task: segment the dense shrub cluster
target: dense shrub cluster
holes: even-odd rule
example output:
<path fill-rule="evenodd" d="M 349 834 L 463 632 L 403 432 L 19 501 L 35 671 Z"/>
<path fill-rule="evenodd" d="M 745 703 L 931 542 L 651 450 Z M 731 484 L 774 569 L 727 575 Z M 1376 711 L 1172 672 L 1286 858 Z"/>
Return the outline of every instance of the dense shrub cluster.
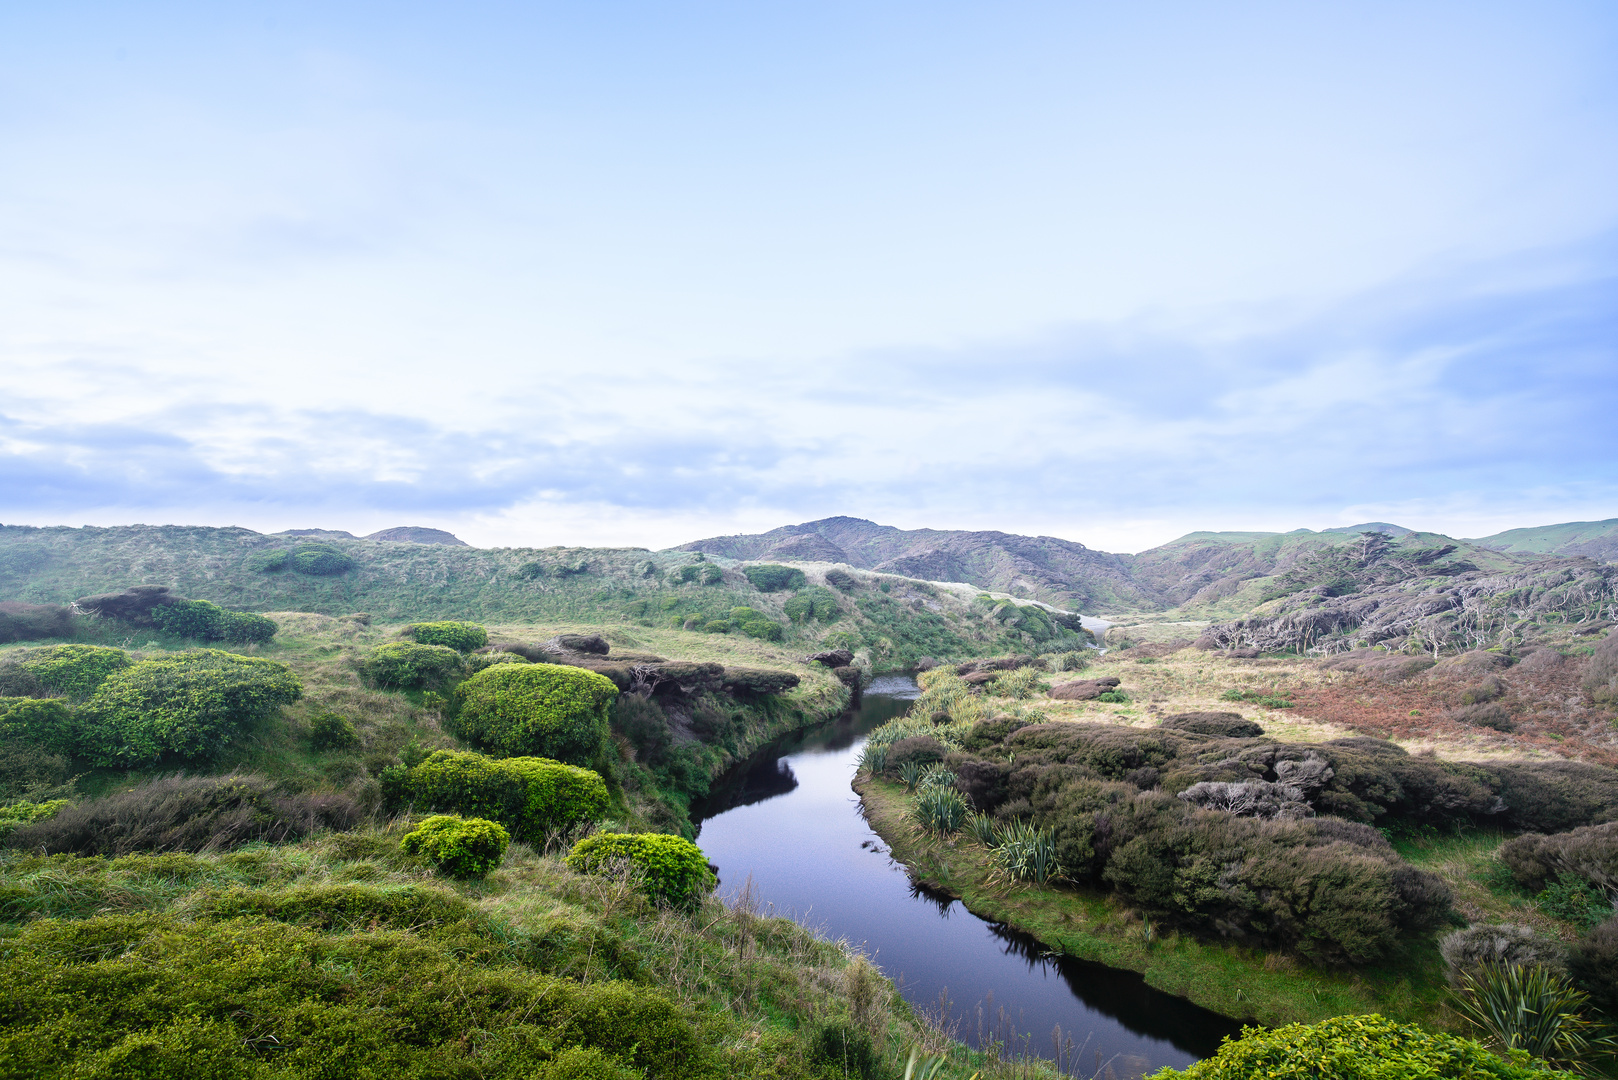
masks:
<path fill-rule="evenodd" d="M 174 635 L 205 641 L 223 641 L 236 644 L 260 644 L 268 642 L 277 631 L 276 623 L 264 616 L 252 613 L 227 610 L 211 602 L 202 600 L 174 599 L 152 607 L 151 616 L 156 625 Z"/>
<path fill-rule="evenodd" d="M 712 1056 L 680 1009 L 656 988 L 617 981 L 582 983 L 500 960 L 499 932 L 485 921 L 459 921 L 441 929 L 411 910 L 394 922 L 363 914 L 368 904 L 354 904 L 356 924 L 380 927 L 365 933 L 329 933 L 293 924 L 307 904 L 252 903 L 276 898 L 240 897 L 257 918 L 208 918 L 192 921 L 170 915 L 139 914 L 31 922 L 7 941 L 7 971 L 14 981 L 0 1025 L 0 1071 L 9 1076 L 228 1077 L 274 1080 L 321 1077 L 479 1077 L 485 1080 L 667 1080 L 716 1077 Z M 332 890 L 317 898 L 323 907 L 337 902 Z M 361 886 L 346 887 L 356 894 L 376 893 Z"/>
<path fill-rule="evenodd" d="M 197 851 L 229 849 L 251 841 L 279 842 L 298 839 L 320 829 L 350 829 L 362 818 L 362 809 L 345 795 L 288 795 L 279 793 L 271 782 L 256 776 L 231 774 L 207 777 L 168 776 L 152 780 L 129 791 L 67 807 L 48 819 L 15 829 L 8 843 L 16 848 L 53 854 L 118 855 L 141 851 Z"/>
<path fill-rule="evenodd" d="M 411 624 L 404 628 L 404 633 L 419 644 L 444 646 L 462 653 L 469 653 L 488 644 L 488 634 L 484 627 L 475 623 L 456 621 L 435 621 Z"/>
<path fill-rule="evenodd" d="M 495 822 L 480 818 L 437 815 L 426 819 L 401 839 L 401 850 L 407 854 L 428 859 L 440 873 L 453 878 L 480 877 L 499 867 L 511 840 L 507 830 Z"/>
<path fill-rule="evenodd" d="M 17 828 L 50 818 L 70 804 L 67 799 L 59 799 L 36 803 L 24 800 L 0 806 L 0 843 L 4 843 Z"/>
<path fill-rule="evenodd" d="M 457 689 L 458 708 L 449 725 L 453 733 L 480 747 L 508 754 L 546 757 L 573 764 L 590 763 L 608 730 L 607 710 L 618 694 L 618 688 L 605 676 L 577 667 L 547 664 L 503 665 L 485 669 L 465 680 Z"/>
<path fill-rule="evenodd" d="M 130 667 L 133 662 L 127 653 L 119 649 L 83 644 L 64 644 L 26 652 L 19 662 L 21 668 L 32 675 L 43 691 L 81 700 L 90 696 L 111 673 Z"/>
<path fill-rule="evenodd" d="M 1618 821 L 1588 826 L 1549 836 L 1531 833 L 1514 838 L 1501 847 L 1499 855 L 1518 883 L 1535 891 L 1544 889 L 1549 881 L 1564 875 L 1581 879 L 1608 893 L 1618 894 Z"/>
<path fill-rule="evenodd" d="M 312 576 L 336 576 L 352 570 L 356 565 L 353 559 L 338 549 L 327 544 L 309 543 L 290 549 L 265 553 L 255 557 L 250 564 L 254 569 L 270 572 L 290 571 Z"/>
<path fill-rule="evenodd" d="M 676 582 L 681 584 L 696 583 L 703 585 L 711 585 L 720 583 L 723 579 L 723 571 L 716 565 L 704 562 L 697 564 L 683 566 L 673 573 L 673 577 Z"/>
<path fill-rule="evenodd" d="M 824 622 L 834 622 L 841 614 L 836 595 L 825 587 L 816 586 L 802 589 L 786 601 L 783 612 L 795 623 L 807 623 L 817 620 Z"/>
<path fill-rule="evenodd" d="M 21 641 L 35 641 L 71 635 L 73 631 L 71 611 L 68 607 L 57 605 L 42 605 L 13 601 L 0 602 L 0 644 Z"/>
<path fill-rule="evenodd" d="M 168 755 L 188 761 L 217 756 L 240 733 L 302 695 L 301 684 L 283 664 L 216 650 L 200 649 L 145 660 L 110 674 L 75 716 L 75 752 L 91 763 L 106 766 L 147 766 Z"/>
<path fill-rule="evenodd" d="M 607 807 L 608 793 L 603 779 L 595 772 L 547 759 L 531 757 L 491 758 L 476 753 L 438 750 L 413 767 L 396 766 L 384 772 L 382 779 L 386 797 L 393 807 L 411 804 L 423 809 L 490 818 L 509 828 L 521 840 L 542 841 L 549 831 L 600 817 Z"/>
<path fill-rule="evenodd" d="M 33 749 L 52 753 L 69 754 L 77 749 L 77 735 L 72 712 L 66 703 L 59 699 L 15 698 L 0 698 L 0 739 L 20 741 Z"/>
<path fill-rule="evenodd" d="M 1567 951 L 1560 941 L 1518 924 L 1478 924 L 1444 935 L 1439 944 L 1452 984 L 1459 985 L 1463 976 L 1488 965 L 1501 966 L 1541 966 L 1561 971 L 1566 969 Z"/>
<path fill-rule="evenodd" d="M 1614 630 L 1599 643 L 1585 670 L 1581 680 L 1581 686 L 1593 701 L 1604 704 L 1618 705 L 1618 630 Z"/>
<path fill-rule="evenodd" d="M 442 645 L 401 642 L 382 645 L 373 650 L 361 663 L 361 674 L 374 686 L 385 689 L 444 689 L 465 670 L 465 662 L 459 651 Z"/>
<path fill-rule="evenodd" d="M 828 585 L 844 593 L 850 592 L 858 588 L 859 584 L 858 578 L 850 572 L 835 567 L 826 571 L 824 576 Z"/>
<path fill-rule="evenodd" d="M 1618 1017 L 1618 916 L 1612 916 L 1600 923 L 1579 939 L 1568 952 L 1568 968 L 1574 984 L 1580 989 L 1589 994 L 1592 1002 L 1612 1017 Z"/>
<path fill-rule="evenodd" d="M 1442 1033 L 1429 1032 L 1413 1024 L 1400 1024 L 1375 1014 L 1336 1017 L 1316 1024 L 1290 1024 L 1274 1029 L 1244 1028 L 1242 1038 L 1226 1042 L 1215 1055 L 1180 1070 L 1164 1067 L 1148 1080 L 1268 1080 L 1275 1077 L 1308 1077 L 1323 1080 L 1402 1080 L 1416 1076 L 1439 1080 L 1554 1080 L 1567 1074 L 1525 1060 L 1526 1054 L 1507 1062 L 1476 1041 Z"/>
<path fill-rule="evenodd" d="M 666 834 L 599 833 L 579 841 L 568 855 L 567 862 L 573 870 L 590 873 L 613 872 L 625 863 L 639 879 L 647 895 L 656 902 L 683 909 L 694 908 L 718 881 L 700 848 L 682 837 Z"/>
<path fill-rule="evenodd" d="M 759 564 L 744 568 L 743 572 L 748 581 L 756 589 L 763 592 L 773 592 L 801 588 L 805 583 L 805 576 L 801 570 L 778 564 Z"/>
<path fill-rule="evenodd" d="M 340 751 L 352 749 L 360 745 L 361 740 L 352 722 L 340 714 L 324 711 L 314 716 L 310 721 L 310 740 L 312 748 L 318 751 Z"/>

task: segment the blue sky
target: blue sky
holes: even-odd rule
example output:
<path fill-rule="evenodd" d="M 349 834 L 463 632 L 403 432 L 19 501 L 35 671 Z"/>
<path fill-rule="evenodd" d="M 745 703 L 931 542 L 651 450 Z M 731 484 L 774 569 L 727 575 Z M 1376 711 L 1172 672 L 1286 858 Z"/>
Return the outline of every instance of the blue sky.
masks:
<path fill-rule="evenodd" d="M 606 4 L 13 4 L 0 11 L 0 522 L 190 523 L 369 530 L 402 523 L 443 526 L 478 544 L 662 544 L 846 513 L 899 525 L 1049 533 L 1110 550 L 1139 550 L 1193 529 L 1326 527 L 1379 518 L 1460 535 L 1618 513 L 1618 8 L 1600 4 Z"/>

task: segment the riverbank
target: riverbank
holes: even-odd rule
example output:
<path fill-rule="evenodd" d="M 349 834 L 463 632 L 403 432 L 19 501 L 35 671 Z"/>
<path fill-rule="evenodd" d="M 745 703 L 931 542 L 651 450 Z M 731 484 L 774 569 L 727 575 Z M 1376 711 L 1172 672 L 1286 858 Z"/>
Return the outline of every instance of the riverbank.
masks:
<path fill-rule="evenodd" d="M 1008 887 L 992 881 L 986 850 L 962 834 L 941 840 L 918 833 L 908 819 L 910 800 L 902 786 L 861 774 L 853 782 L 867 821 L 919 884 L 960 900 L 972 913 L 1031 935 L 1053 952 L 1141 973 L 1148 985 L 1229 1017 L 1270 1026 L 1296 1022 L 1313 1022 L 1342 1014 L 1372 1012 L 1438 1029 L 1457 1029 L 1457 1019 L 1447 1009 L 1441 962 L 1432 940 L 1411 942 L 1389 962 L 1373 967 L 1350 969 L 1312 968 L 1291 957 L 1225 943 L 1201 941 L 1178 933 L 1157 933 L 1151 925 L 1099 891 L 1023 885 Z"/>

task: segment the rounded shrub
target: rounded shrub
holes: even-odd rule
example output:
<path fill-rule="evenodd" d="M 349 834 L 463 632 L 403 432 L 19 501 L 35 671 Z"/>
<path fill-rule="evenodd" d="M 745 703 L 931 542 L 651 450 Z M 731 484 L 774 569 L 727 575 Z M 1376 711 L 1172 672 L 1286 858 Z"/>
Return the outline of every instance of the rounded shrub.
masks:
<path fill-rule="evenodd" d="M 485 669 L 465 680 L 457 690 L 458 711 L 449 722 L 453 733 L 480 747 L 512 755 L 533 755 L 576 765 L 590 762 L 608 731 L 608 710 L 619 690 L 607 677 L 581 668 L 547 664 L 503 664 Z"/>
<path fill-rule="evenodd" d="M 1569 951 L 1568 966 L 1574 985 L 1589 995 L 1592 1002 L 1611 1017 L 1618 1017 L 1618 915 L 1605 920 L 1580 938 Z"/>
<path fill-rule="evenodd" d="M 746 567 L 743 572 L 748 581 L 759 591 L 771 592 L 802 588 L 806 580 L 802 571 L 791 567 L 775 564 L 762 564 Z"/>
<path fill-rule="evenodd" d="M 576 843 L 566 860 L 570 868 L 583 873 L 600 873 L 627 864 L 640 876 L 647 896 L 655 902 L 683 909 L 694 909 L 717 884 L 717 879 L 700 848 L 689 840 L 669 834 L 647 834 L 598 833 Z"/>
<path fill-rule="evenodd" d="M 510 652 L 486 652 L 471 655 L 466 658 L 466 670 L 468 674 L 474 674 L 492 666 L 509 663 L 525 664 L 530 662 L 526 657 Z"/>
<path fill-rule="evenodd" d="M 310 719 L 311 745 L 316 751 L 340 751 L 355 748 L 360 744 L 360 738 L 353 724 L 348 718 L 332 712 L 323 712 Z"/>
<path fill-rule="evenodd" d="M 1505 924 L 1476 925 L 1451 932 L 1440 940 L 1439 947 L 1448 969 L 1447 973 L 1452 984 L 1459 985 L 1463 976 L 1486 966 L 1541 966 L 1560 971 L 1566 969 L 1567 949 L 1561 942 L 1522 924 Z"/>
<path fill-rule="evenodd" d="M 238 644 L 267 643 L 279 629 L 271 619 L 252 613 L 227 610 L 209 601 L 181 599 L 174 599 L 153 607 L 151 612 L 154 623 L 174 635 L 206 641 L 225 641 Z"/>
<path fill-rule="evenodd" d="M 286 666 L 270 661 L 206 648 L 143 661 L 109 675 L 79 713 L 79 753 L 94 765 L 126 767 L 151 764 L 167 754 L 190 761 L 215 756 L 247 728 L 301 697 L 302 686 Z"/>
<path fill-rule="evenodd" d="M 816 620 L 827 622 L 834 622 L 841 614 L 835 593 L 821 585 L 802 589 L 785 602 L 784 611 L 787 617 L 798 623 L 805 623 Z"/>
<path fill-rule="evenodd" d="M 1406 1077 L 1428 1077 L 1437 1080 L 1553 1080 L 1566 1074 L 1528 1062 L 1525 1054 L 1505 1061 L 1476 1041 L 1442 1033 L 1429 1032 L 1413 1024 L 1400 1024 L 1376 1014 L 1339 1016 L 1316 1024 L 1290 1024 L 1272 1029 L 1244 1028 L 1241 1038 L 1225 1042 L 1216 1054 L 1180 1070 L 1165 1068 L 1151 1075 L 1150 1080 L 1267 1080 L 1272 1077 L 1316 1077 L 1348 1080 L 1401 1080 Z"/>
<path fill-rule="evenodd" d="M 729 633 L 732 627 L 731 621 L 724 619 L 708 620 L 702 627 L 703 632 L 710 633 Z"/>
<path fill-rule="evenodd" d="M 134 663 L 127 653 L 119 649 L 83 644 L 63 644 L 29 652 L 20 666 L 31 674 L 44 689 L 75 699 L 88 698 L 111 673 L 130 667 Z"/>
<path fill-rule="evenodd" d="M 609 796 L 603 779 L 595 772 L 548 759 L 531 757 L 491 758 L 472 752 L 439 750 L 412 767 L 388 774 L 384 784 L 390 801 L 398 806 L 410 801 L 425 809 L 491 818 L 508 827 L 521 840 L 543 840 L 547 831 L 598 818 L 605 811 Z"/>
<path fill-rule="evenodd" d="M 412 624 L 406 627 L 404 632 L 419 644 L 444 646 L 462 653 L 469 653 L 488 644 L 488 634 L 484 627 L 476 623 L 455 621 L 434 621 Z"/>
<path fill-rule="evenodd" d="M 783 636 L 783 629 L 781 625 L 771 620 L 761 618 L 749 620 L 740 624 L 741 631 L 748 637 L 774 642 L 779 642 Z"/>
<path fill-rule="evenodd" d="M 402 642 L 381 645 L 361 662 L 361 674 L 374 686 L 384 689 L 422 689 L 443 687 L 463 672 L 465 663 L 460 653 L 446 646 Z"/>
<path fill-rule="evenodd" d="M 219 639 L 234 644 L 267 644 L 278 630 L 277 623 L 265 616 L 250 612 L 222 610 L 219 622 Z"/>
<path fill-rule="evenodd" d="M 418 855 L 431 861 L 439 872 L 454 878 L 480 877 L 497 868 L 503 859 L 510 840 L 507 830 L 498 823 L 480 818 L 463 818 L 446 815 L 436 815 L 426 819 L 401 839 L 401 850 L 410 855 Z"/>
<path fill-rule="evenodd" d="M 294 549 L 285 560 L 285 568 L 310 576 L 336 576 L 352 570 L 356 565 L 353 559 L 335 548 L 326 545 L 308 544 Z"/>

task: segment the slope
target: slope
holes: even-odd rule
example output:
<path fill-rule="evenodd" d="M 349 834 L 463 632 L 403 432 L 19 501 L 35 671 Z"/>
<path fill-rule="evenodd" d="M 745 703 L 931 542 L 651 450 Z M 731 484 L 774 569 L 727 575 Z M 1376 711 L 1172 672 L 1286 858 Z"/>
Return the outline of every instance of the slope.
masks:
<path fill-rule="evenodd" d="M 1506 552 L 1541 555 L 1582 556 L 1608 561 L 1618 560 L 1618 518 L 1589 522 L 1572 522 L 1553 525 L 1509 530 L 1467 542 Z"/>

